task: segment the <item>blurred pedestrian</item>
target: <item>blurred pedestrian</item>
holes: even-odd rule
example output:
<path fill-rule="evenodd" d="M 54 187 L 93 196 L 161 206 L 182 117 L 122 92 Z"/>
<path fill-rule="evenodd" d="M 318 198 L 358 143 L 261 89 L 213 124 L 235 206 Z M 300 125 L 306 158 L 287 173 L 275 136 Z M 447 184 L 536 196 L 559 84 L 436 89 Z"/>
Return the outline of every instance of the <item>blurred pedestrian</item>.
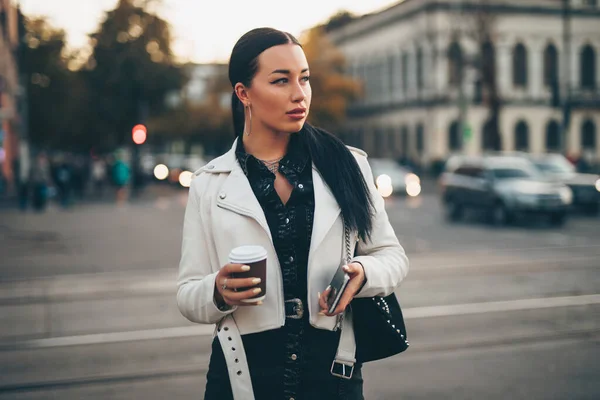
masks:
<path fill-rule="evenodd" d="M 48 159 L 45 153 L 41 152 L 37 157 L 31 169 L 29 181 L 31 185 L 32 195 L 32 205 L 34 210 L 41 212 L 45 210 L 47 205 L 50 180 L 50 168 Z"/>
<path fill-rule="evenodd" d="M 291 34 L 263 27 L 249 32 L 236 43 L 230 58 L 229 77 L 233 87 L 232 106 L 236 139 L 228 152 L 197 171 L 191 186 L 185 217 L 177 297 L 180 310 L 190 321 L 206 324 L 227 324 L 227 332 L 213 341 L 205 395 L 205 400 L 252 399 L 363 399 L 361 363 L 355 363 L 353 373 L 343 378 L 331 372 L 337 346 L 342 346 L 337 325 L 353 297 L 367 297 L 392 294 L 407 272 L 408 262 L 385 213 L 383 200 L 375 188 L 365 152 L 348 148 L 332 134 L 306 123 L 311 100 L 308 64 L 301 46 Z M 229 252 L 236 246 L 258 244 L 267 249 L 267 291 L 263 302 L 243 302 L 257 295 L 257 278 L 236 278 L 236 274 L 248 270 L 241 264 L 229 263 Z M 349 231 L 348 252 L 356 246 L 356 256 L 344 268 L 350 279 L 338 307 L 330 314 L 327 310 L 328 284 L 343 260 L 345 225 Z M 353 335 L 351 324 L 342 329 Z"/>
<path fill-rule="evenodd" d="M 127 197 L 127 186 L 130 180 L 130 169 L 128 165 L 123 161 L 122 156 L 117 156 L 112 167 L 112 179 L 114 184 L 116 188 L 116 193 L 117 203 L 122 204 L 126 201 Z"/>
<path fill-rule="evenodd" d="M 59 155 L 56 160 L 56 163 L 53 174 L 54 181 L 58 192 L 59 203 L 65 208 L 69 207 L 71 205 L 72 197 L 73 173 L 72 167 L 70 159 L 67 155 Z"/>
<path fill-rule="evenodd" d="M 97 198 L 103 198 L 106 184 L 107 174 L 107 165 L 105 161 L 102 157 L 95 156 L 92 161 L 92 169 L 91 173 L 92 183 L 94 194 Z"/>

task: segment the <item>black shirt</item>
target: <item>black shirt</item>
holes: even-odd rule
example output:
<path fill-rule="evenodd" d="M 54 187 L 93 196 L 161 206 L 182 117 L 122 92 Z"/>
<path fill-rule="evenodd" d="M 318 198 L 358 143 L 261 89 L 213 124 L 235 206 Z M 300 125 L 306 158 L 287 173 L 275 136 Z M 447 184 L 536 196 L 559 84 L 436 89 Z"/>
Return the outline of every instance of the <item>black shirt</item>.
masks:
<path fill-rule="evenodd" d="M 355 369 L 353 381 L 346 381 L 329 374 L 339 340 L 339 333 L 314 328 L 309 323 L 309 314 L 307 304 L 307 275 L 308 257 L 312 233 L 315 202 L 312 175 L 312 160 L 297 133 L 291 136 L 286 156 L 280 161 L 279 171 L 294 188 L 289 199 L 284 205 L 274 187 L 275 175 L 260 161 L 245 151 L 242 140 L 238 140 L 236 156 L 265 215 L 282 272 L 284 300 L 300 299 L 304 305 L 305 312 L 301 319 L 286 318 L 285 326 L 278 329 L 242 336 L 256 399 L 345 399 L 362 398 L 362 380 L 359 366 Z M 210 392 L 220 385 L 219 399 L 227 399 L 231 395 L 223 393 L 223 388 L 228 382 L 226 365 L 219 342 L 215 338 L 207 382 L 206 399 L 212 398 Z"/>

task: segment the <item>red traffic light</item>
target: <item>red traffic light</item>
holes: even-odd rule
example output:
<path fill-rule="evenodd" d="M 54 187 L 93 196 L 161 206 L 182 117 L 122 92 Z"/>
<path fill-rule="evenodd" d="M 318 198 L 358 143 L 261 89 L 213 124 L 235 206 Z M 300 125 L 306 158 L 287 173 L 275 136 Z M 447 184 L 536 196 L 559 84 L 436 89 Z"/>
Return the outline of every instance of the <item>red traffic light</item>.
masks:
<path fill-rule="evenodd" d="M 147 136 L 147 130 L 146 126 L 142 124 L 137 124 L 139 125 L 134 126 L 132 130 L 132 138 L 134 143 L 139 145 L 143 144 L 146 140 Z"/>

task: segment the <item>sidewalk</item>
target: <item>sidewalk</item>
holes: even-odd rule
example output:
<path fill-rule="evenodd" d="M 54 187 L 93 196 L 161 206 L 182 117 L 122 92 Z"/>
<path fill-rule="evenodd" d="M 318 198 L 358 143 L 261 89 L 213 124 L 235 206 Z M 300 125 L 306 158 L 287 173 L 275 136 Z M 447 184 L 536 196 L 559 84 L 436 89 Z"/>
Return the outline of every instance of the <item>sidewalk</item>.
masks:
<path fill-rule="evenodd" d="M 132 203 L 152 201 L 158 198 L 181 193 L 187 193 L 187 190 L 183 188 L 165 184 L 156 183 L 147 185 L 136 197 L 129 196 L 128 202 Z M 112 204 L 116 203 L 116 194 L 112 188 L 108 188 L 103 197 L 98 198 L 93 194 L 88 193 L 84 198 L 74 200 L 70 208 L 75 207 L 93 204 Z M 16 195 L 4 195 L 0 197 L 0 212 L 13 210 L 19 211 L 18 198 Z M 60 207 L 58 201 L 55 197 L 48 200 L 49 207 Z M 29 205 L 27 211 L 33 212 L 33 208 Z"/>

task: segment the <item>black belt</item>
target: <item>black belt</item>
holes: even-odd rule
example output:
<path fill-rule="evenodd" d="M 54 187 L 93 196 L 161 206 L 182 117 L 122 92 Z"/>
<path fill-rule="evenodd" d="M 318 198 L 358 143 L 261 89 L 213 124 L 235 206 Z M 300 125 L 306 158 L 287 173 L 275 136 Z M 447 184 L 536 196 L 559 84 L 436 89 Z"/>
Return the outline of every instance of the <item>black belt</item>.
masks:
<path fill-rule="evenodd" d="M 302 319 L 304 312 L 304 306 L 302 300 L 297 298 L 292 299 L 284 301 L 285 310 L 285 314 L 287 318 L 296 319 Z"/>

